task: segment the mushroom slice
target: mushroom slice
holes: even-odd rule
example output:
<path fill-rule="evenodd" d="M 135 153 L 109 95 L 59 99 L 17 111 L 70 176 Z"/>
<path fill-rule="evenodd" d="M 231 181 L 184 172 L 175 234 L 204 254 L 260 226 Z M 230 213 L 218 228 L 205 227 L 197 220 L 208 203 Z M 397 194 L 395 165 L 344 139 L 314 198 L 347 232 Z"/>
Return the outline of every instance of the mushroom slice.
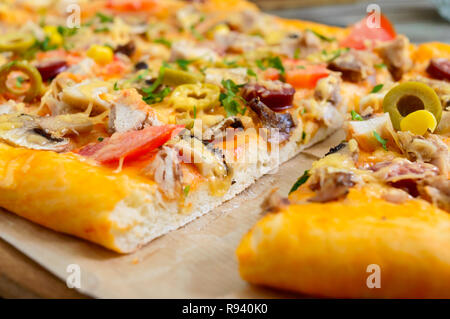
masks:
<path fill-rule="evenodd" d="M 39 126 L 48 134 L 54 137 L 61 137 L 71 135 L 78 135 L 82 133 L 87 133 L 91 131 L 93 127 L 93 122 L 91 118 L 84 113 L 78 113 L 74 114 L 66 114 L 54 116 L 38 118 L 38 122 Z"/>
<path fill-rule="evenodd" d="M 190 137 L 189 135 L 177 137 L 178 141 L 175 142 L 175 147 L 179 149 L 185 162 L 193 163 L 204 177 L 213 177 L 224 178 L 229 175 L 230 170 L 225 162 L 224 157 L 220 150 L 206 145 L 200 140 L 194 137 Z"/>
<path fill-rule="evenodd" d="M 40 127 L 37 119 L 31 115 L 15 113 L 16 114 L 8 114 L 0 115 L 0 140 L 12 145 L 37 150 L 46 150 L 58 152 L 61 152 L 67 149 L 69 143 L 68 139 L 57 137 L 48 133 Z"/>
<path fill-rule="evenodd" d="M 88 79 L 74 85 L 67 87 L 62 90 L 61 97 L 62 101 L 79 110 L 84 111 L 92 104 L 94 113 L 100 113 L 109 109 L 111 104 L 108 98 L 108 92 L 110 92 L 112 88 L 112 84 L 110 83 L 98 80 L 90 80 Z"/>
<path fill-rule="evenodd" d="M 216 139 L 223 138 L 226 132 L 227 127 L 228 128 L 239 129 L 244 129 L 243 123 L 242 122 L 240 118 L 233 116 L 224 119 L 218 123 L 210 127 L 204 131 L 202 139 L 205 141 L 210 141 Z"/>

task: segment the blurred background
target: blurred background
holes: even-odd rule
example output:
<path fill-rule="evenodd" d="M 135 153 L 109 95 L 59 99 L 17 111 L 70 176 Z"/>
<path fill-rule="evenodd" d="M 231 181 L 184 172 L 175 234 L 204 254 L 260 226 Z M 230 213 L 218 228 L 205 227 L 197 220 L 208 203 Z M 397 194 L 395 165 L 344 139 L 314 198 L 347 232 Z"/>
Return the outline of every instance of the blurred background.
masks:
<path fill-rule="evenodd" d="M 354 0 L 252 0 L 264 11 L 288 18 L 297 19 L 303 19 L 332 25 L 345 26 L 356 22 L 365 16 L 368 4 L 375 4 L 379 5 L 383 14 L 387 16 L 394 25 L 398 33 L 406 34 L 412 42 L 420 43 L 433 40 L 450 43 L 450 0 L 374 0 L 370 1 Z"/>

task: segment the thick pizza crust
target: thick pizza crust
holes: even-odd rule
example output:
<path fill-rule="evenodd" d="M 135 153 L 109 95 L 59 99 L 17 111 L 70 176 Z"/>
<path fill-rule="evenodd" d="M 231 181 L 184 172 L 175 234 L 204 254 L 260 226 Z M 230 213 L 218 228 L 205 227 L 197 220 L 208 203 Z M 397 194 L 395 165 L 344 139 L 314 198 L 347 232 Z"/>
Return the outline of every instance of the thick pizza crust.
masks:
<path fill-rule="evenodd" d="M 411 200 L 403 204 L 393 204 L 380 199 L 376 194 L 368 194 L 354 188 L 344 202 L 316 203 L 305 205 L 294 205 L 284 208 L 279 212 L 267 215 L 244 237 L 237 251 L 241 276 L 251 283 L 265 285 L 311 295 L 341 298 L 450 298 L 450 251 L 448 247 L 450 240 L 450 215 L 422 200 Z M 368 277 L 375 272 L 369 265 L 379 266 L 380 288 L 368 288 L 367 281 L 373 284 L 375 279 Z"/>
<path fill-rule="evenodd" d="M 241 192 L 262 176 L 297 154 L 306 147 L 323 139 L 335 130 L 321 128 L 308 145 L 299 145 L 298 140 L 292 139 L 280 150 L 279 161 L 269 156 L 259 156 L 257 162 L 234 169 L 234 183 L 223 197 L 211 196 L 207 180 L 201 183 L 195 190 L 191 191 L 183 206 L 179 201 L 167 199 L 155 183 L 148 179 L 134 175 L 130 175 L 126 172 L 114 173 L 112 169 L 100 166 L 72 153 L 64 154 L 15 148 L 0 143 L 0 206 L 23 217 L 48 228 L 86 239 L 118 252 L 125 253 L 131 252 L 159 236 L 178 228 L 218 206 Z M 189 211 L 183 208 L 189 204 Z"/>

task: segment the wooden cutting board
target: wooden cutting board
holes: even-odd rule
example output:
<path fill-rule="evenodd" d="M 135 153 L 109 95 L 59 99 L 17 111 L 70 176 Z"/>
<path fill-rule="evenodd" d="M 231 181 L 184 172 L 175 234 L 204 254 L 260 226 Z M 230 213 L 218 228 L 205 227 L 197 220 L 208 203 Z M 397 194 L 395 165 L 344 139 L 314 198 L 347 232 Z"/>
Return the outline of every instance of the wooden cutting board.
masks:
<path fill-rule="evenodd" d="M 13 247 L 0 239 L 0 297 L 5 298 L 86 298 L 76 291 L 67 287 L 65 283 L 51 274 L 39 265 Z"/>

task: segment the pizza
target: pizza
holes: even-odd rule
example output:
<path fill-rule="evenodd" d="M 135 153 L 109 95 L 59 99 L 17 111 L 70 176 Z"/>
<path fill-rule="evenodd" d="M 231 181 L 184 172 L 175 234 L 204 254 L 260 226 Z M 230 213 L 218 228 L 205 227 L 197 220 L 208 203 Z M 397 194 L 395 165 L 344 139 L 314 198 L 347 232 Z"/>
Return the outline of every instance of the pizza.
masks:
<path fill-rule="evenodd" d="M 322 158 L 313 163 L 312 168 L 302 173 L 288 194 L 271 193 L 263 205 L 265 215 L 242 240 L 237 250 L 241 276 L 249 282 L 314 296 L 345 298 L 450 298 L 450 108 L 450 45 L 440 43 L 410 44 L 404 35 L 395 35 L 393 39 L 373 41 L 371 33 L 360 22 L 350 27 L 349 35 L 341 43 L 357 50 L 355 54 L 362 56 L 374 54 L 383 60 L 380 65 L 365 63 L 364 68 L 386 69 L 390 74 L 380 82 L 377 69 L 377 81 L 365 93 L 355 89 L 355 103 L 350 103 L 343 127 L 346 133 L 346 139 L 334 147 Z M 346 68 L 340 70 L 343 82 L 350 81 L 364 87 L 370 79 L 370 75 L 364 78 L 353 72 L 357 64 L 350 60 L 341 61 L 339 56 L 330 64 L 334 70 L 340 64 Z M 393 30 L 383 18 L 389 33 Z M 366 35 L 364 42 L 357 42 Z"/>
<path fill-rule="evenodd" d="M 0 5 L 0 199 L 0 207 L 50 229 L 82 238 L 121 253 L 132 252 L 155 238 L 180 227 L 240 193 L 263 175 L 270 172 L 305 148 L 325 138 L 342 126 L 351 95 L 340 94 L 341 89 L 365 91 L 364 85 L 343 82 L 339 72 L 328 67 L 329 63 L 350 52 L 338 44 L 349 31 L 307 22 L 283 20 L 260 12 L 255 5 L 245 1 L 106 0 L 94 1 L 26 1 L 3 1 Z"/>

